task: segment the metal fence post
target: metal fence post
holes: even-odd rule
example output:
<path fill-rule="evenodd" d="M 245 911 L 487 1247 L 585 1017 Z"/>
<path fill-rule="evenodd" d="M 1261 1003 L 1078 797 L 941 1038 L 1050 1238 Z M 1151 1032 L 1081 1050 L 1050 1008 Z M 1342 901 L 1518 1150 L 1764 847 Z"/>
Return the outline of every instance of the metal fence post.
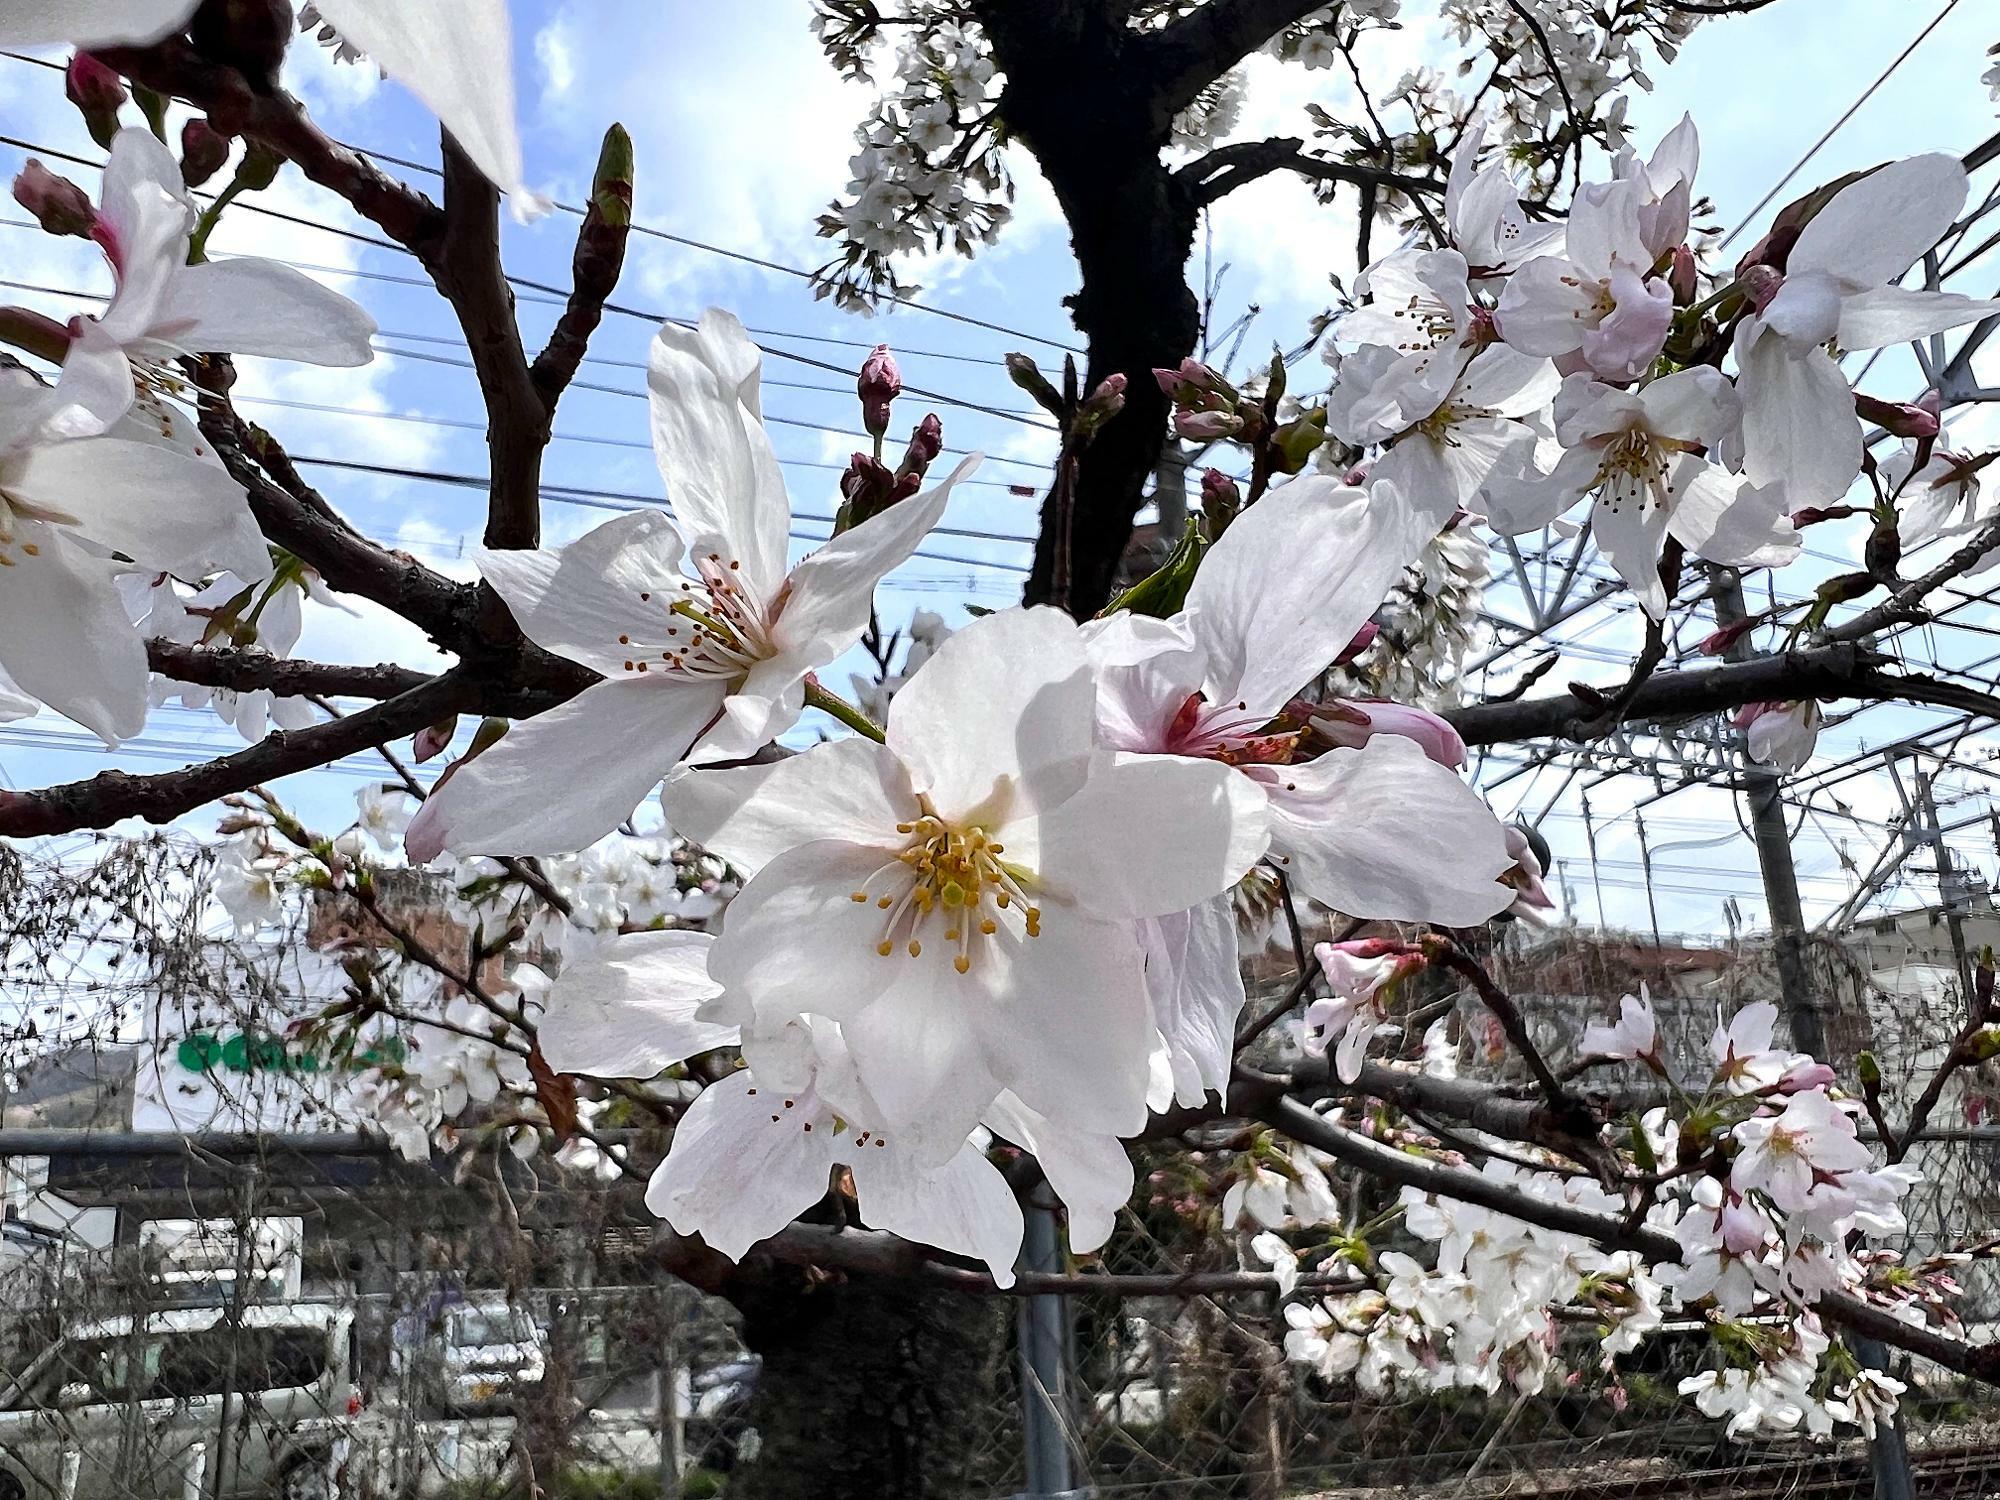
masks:
<path fill-rule="evenodd" d="M 1069 1436 L 1072 1395 L 1068 1376 L 1069 1310 L 1065 1296 L 1046 1294 L 1021 1299 L 1016 1315 L 1026 1482 L 1022 1500 L 1058 1500 L 1085 1494 L 1075 1487 Z M 1057 1274 L 1063 1269 L 1056 1214 L 1046 1184 L 1038 1182 L 1024 1197 L 1023 1265 L 1029 1272 Z"/>

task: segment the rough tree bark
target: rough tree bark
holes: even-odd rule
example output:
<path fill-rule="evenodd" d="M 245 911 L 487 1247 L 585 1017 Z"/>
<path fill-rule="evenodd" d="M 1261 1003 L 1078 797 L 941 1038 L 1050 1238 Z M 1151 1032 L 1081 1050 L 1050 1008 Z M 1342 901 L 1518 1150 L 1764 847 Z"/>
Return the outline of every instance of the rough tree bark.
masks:
<path fill-rule="evenodd" d="M 1068 302 L 1089 346 L 1085 391 L 1115 372 L 1127 376 L 1126 405 L 1082 455 L 1070 520 L 1070 577 L 1066 604 L 1079 618 L 1094 614 L 1110 597 L 1112 578 L 1162 446 L 1170 408 L 1149 373 L 1154 366 L 1174 366 L 1195 349 L 1200 309 L 1184 275 L 1199 217 L 1196 195 L 1163 164 L 1172 112 L 1162 112 L 1158 71 L 1140 36 L 1127 29 L 1111 4 L 1020 5 L 1010 0 L 989 0 L 976 6 L 1008 81 L 999 105 L 1010 132 L 1033 153 L 1065 212 L 1082 286 Z M 1053 489 L 1045 500 L 1026 601 L 1050 602 L 1055 590 L 1054 558 L 1062 521 Z"/>
<path fill-rule="evenodd" d="M 777 1265 L 738 1279 L 727 1293 L 743 1312 L 745 1343 L 764 1360 L 750 1418 L 762 1442 L 755 1457 L 731 1474 L 730 1500 L 944 1500 L 978 1491 L 973 1466 L 992 1423 L 993 1378 L 1008 1310 L 998 1300 L 875 1277 L 824 1281 L 796 1268 Z"/>

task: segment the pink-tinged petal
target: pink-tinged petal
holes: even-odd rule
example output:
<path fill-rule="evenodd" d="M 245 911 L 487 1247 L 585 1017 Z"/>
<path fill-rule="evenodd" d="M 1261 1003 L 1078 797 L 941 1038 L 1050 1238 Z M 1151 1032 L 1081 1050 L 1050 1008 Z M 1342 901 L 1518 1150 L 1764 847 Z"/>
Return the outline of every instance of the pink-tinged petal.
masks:
<path fill-rule="evenodd" d="M 400 0 L 318 0 L 317 8 L 324 20 L 390 78 L 418 97 L 482 173 L 510 198 L 515 217 L 525 221 L 547 212 L 551 204 L 526 188 L 515 111 L 510 21 L 505 0 L 426 0 L 422 5 Z"/>
<path fill-rule="evenodd" d="M 1883 285 L 1845 299 L 1840 309 L 1836 339 L 1843 349 L 1872 349 L 1941 332 L 2000 314 L 2000 300 L 1970 298 L 1958 294 L 1905 289 Z"/>
<path fill-rule="evenodd" d="M 1614 307 L 1597 325 L 1582 332 L 1579 348 L 1590 368 L 1603 379 L 1618 381 L 1636 380 L 1653 364 L 1663 346 L 1674 316 L 1672 291 L 1664 281 L 1647 281 L 1631 268 L 1621 265 L 1612 269 L 1608 282 Z"/>
<path fill-rule="evenodd" d="M 238 258 L 187 266 L 176 276 L 148 336 L 190 352 L 219 352 L 291 360 L 331 367 L 356 367 L 372 362 L 375 321 L 361 306 L 291 267 L 265 258 Z"/>
<path fill-rule="evenodd" d="M 1740 373 L 1738 389 L 1744 408 L 1744 472 L 1759 487 L 1783 482 L 1794 506 L 1824 504 L 1840 498 L 1860 470 L 1862 429 L 1853 407 L 1852 392 L 1838 366 L 1817 347 L 1795 357 L 1784 339 L 1747 325 L 1739 332 L 1736 347 Z"/>
<path fill-rule="evenodd" d="M 1331 477 L 1312 475 L 1275 489 L 1236 519 L 1205 557 L 1186 601 L 1190 630 L 1208 655 L 1207 691 L 1213 704 L 1245 703 L 1248 712 L 1276 714 L 1297 690 L 1336 658 L 1441 526 L 1451 507 L 1432 496 L 1411 494 L 1378 484 L 1365 491 L 1343 486 Z"/>
<path fill-rule="evenodd" d="M 66 45 L 85 49 L 126 45 L 148 45 L 185 26 L 199 0 L 11 0 L 0 12 L 0 47 L 31 48 Z"/>
<path fill-rule="evenodd" d="M 1223 762 L 1161 755 L 1104 756 L 1075 795 L 1039 813 L 1031 826 L 1010 822 L 999 830 L 1010 856 L 1034 871 L 1040 887 L 1086 902 L 1094 913 L 1117 918 L 1142 918 L 1179 912 L 1232 888 L 1262 855 L 1268 844 L 1266 799 L 1245 777 Z M 1162 808 L 1175 809 L 1171 820 L 1159 817 Z"/>
<path fill-rule="evenodd" d="M 1147 993 L 1153 1021 L 1166 1051 L 1176 1101 L 1189 1107 L 1198 1106 L 1211 1091 L 1225 1097 L 1230 1078 L 1235 1028 L 1245 1002 L 1233 900 L 1223 894 L 1183 912 L 1139 922 L 1136 933 L 1144 955 Z"/>
<path fill-rule="evenodd" d="M 940 485 L 898 503 L 832 539 L 797 564 L 791 573 L 790 589 L 771 633 L 779 649 L 804 653 L 817 666 L 831 661 L 858 639 L 870 619 L 876 588 L 882 578 L 909 558 L 932 528 L 942 519 L 953 488 L 978 468 L 979 456 L 968 457 Z"/>
<path fill-rule="evenodd" d="M 843 1153 L 853 1175 L 859 1215 L 866 1224 L 912 1241 L 985 1262 L 999 1287 L 1012 1286 L 1023 1233 L 1022 1211 L 1005 1177 L 981 1152 L 966 1144 L 942 1165 L 928 1165 L 912 1152 L 899 1150 L 893 1135 L 881 1150 L 847 1144 Z"/>
<path fill-rule="evenodd" d="M 1418 744 L 1428 758 L 1447 769 L 1460 770 L 1467 762 L 1467 749 L 1461 736 L 1448 722 L 1425 710 L 1389 702 L 1342 699 L 1337 706 L 1344 711 L 1313 719 L 1314 728 L 1337 745 L 1355 749 L 1381 734 L 1399 735 Z"/>
<path fill-rule="evenodd" d="M 1541 257 L 1528 262 L 1512 275 L 1501 295 L 1496 314 L 1499 329 L 1506 342 L 1523 353 L 1553 358 L 1579 348 L 1584 328 L 1601 316 L 1599 284 L 1585 280 L 1571 261 L 1555 257 Z"/>
<path fill-rule="evenodd" d="M 896 827 L 922 812 L 901 763 L 888 749 L 862 737 L 828 742 L 771 763 L 721 769 L 682 769 L 669 778 L 661 800 L 670 825 L 680 834 L 726 858 L 736 869 L 752 875 L 788 849 L 819 840 L 836 840 L 859 845 L 900 846 L 905 840 Z"/>
<path fill-rule="evenodd" d="M 829 1114 L 786 1107 L 782 1096 L 760 1087 L 749 1072 L 736 1072 L 703 1090 L 676 1125 L 668 1155 L 655 1172 L 646 1192 L 647 1207 L 683 1234 L 699 1234 L 710 1247 L 735 1260 L 754 1244 L 778 1232 L 827 1194 L 838 1143 Z"/>
<path fill-rule="evenodd" d="M 460 762 L 434 790 L 405 835 L 414 859 L 440 847 L 462 855 L 544 855 L 579 851 L 609 834 L 628 818 L 721 706 L 720 684 L 649 678 L 603 681 L 543 714 L 516 722 L 498 742 L 476 757 Z"/>
<path fill-rule="evenodd" d="M 1114 1230 L 1117 1212 L 1131 1199 L 1135 1176 L 1129 1153 L 1116 1137 L 1066 1129 L 1020 1103 L 1011 1093 L 1002 1092 L 990 1106 L 983 1122 L 999 1135 L 1027 1149 L 1037 1159 L 1048 1182 L 1062 1200 L 1068 1213 L 1069 1247 L 1074 1253 L 1088 1253 L 1102 1247 Z"/>
<path fill-rule="evenodd" d="M 664 323 L 650 349 L 648 381 L 654 449 L 674 515 L 689 536 L 723 538 L 758 598 L 773 601 L 787 574 L 790 507 L 781 469 L 756 407 L 759 351 L 731 314 L 710 308 L 694 330 Z"/>
<path fill-rule="evenodd" d="M 111 565 L 72 546 L 56 529 L 37 522 L 16 522 L 13 543 L 0 546 L 0 554 L 10 565 L 0 569 L 0 665 L 22 691 L 114 744 L 138 735 L 145 726 L 148 705 L 146 651 L 112 578 Z"/>
<path fill-rule="evenodd" d="M 1413 741 L 1386 735 L 1357 750 L 1337 749 L 1302 765 L 1251 768 L 1272 801 L 1273 853 L 1299 890 L 1349 916 L 1472 926 L 1507 908 L 1515 893 L 1499 880 L 1514 864 L 1503 826 L 1458 776 L 1429 760 Z"/>
<path fill-rule="evenodd" d="M 113 139 L 102 182 L 99 238 L 116 271 L 114 297 L 97 319 L 112 337 L 125 346 L 143 337 L 168 305 L 171 285 L 186 267 L 187 246 L 196 215 L 183 190 L 178 167 L 170 151 L 145 128 L 134 126 L 123 129 Z"/>
<path fill-rule="evenodd" d="M 1968 179 L 1958 158 L 1942 153 L 1932 153 L 1892 162 L 1845 186 L 1803 229 L 1786 262 L 1790 273 L 1822 271 L 1842 282 L 1850 290 L 1860 290 L 1892 281 L 1938 242 L 1955 218 L 1967 195 Z"/>
<path fill-rule="evenodd" d="M 1042 607 L 1006 610 L 977 620 L 948 639 L 892 701 L 886 740 L 908 768 L 912 784 L 948 820 L 994 827 L 1060 803 L 1082 785 L 1093 743 L 1095 687 L 1077 626 L 1062 610 Z"/>
<path fill-rule="evenodd" d="M 567 961 L 545 995 L 536 1039 L 548 1064 L 558 1072 L 609 1078 L 650 1079 L 667 1067 L 701 1053 L 738 1044 L 738 1027 L 704 1021 L 696 1015 L 702 1005 L 722 992 L 707 974 L 707 954 L 713 938 L 694 931 L 640 932 L 617 937 L 596 953 Z"/>
<path fill-rule="evenodd" d="M 543 648 L 609 676 L 624 676 L 626 664 L 646 659 L 658 667 L 664 652 L 682 649 L 691 637 L 693 623 L 670 614 L 670 606 L 679 597 L 683 540 L 663 512 L 642 511 L 609 520 L 563 548 L 531 550 L 474 550 L 473 561 L 487 582 L 497 591 L 528 638 Z"/>

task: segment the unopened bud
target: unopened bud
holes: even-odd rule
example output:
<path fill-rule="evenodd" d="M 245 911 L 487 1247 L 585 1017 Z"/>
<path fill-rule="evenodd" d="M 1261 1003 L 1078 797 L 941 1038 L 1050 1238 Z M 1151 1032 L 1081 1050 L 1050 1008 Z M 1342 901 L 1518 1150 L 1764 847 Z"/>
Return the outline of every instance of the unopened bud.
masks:
<path fill-rule="evenodd" d="M 1277 472 L 1288 475 L 1297 475 L 1326 441 L 1325 410 L 1320 408 L 1307 413 L 1298 419 L 1279 427 L 1271 436 L 1276 455 L 1274 466 Z"/>
<path fill-rule="evenodd" d="M 1200 483 L 1200 493 L 1202 504 L 1205 510 L 1220 508 L 1232 516 L 1241 506 L 1241 493 L 1234 479 L 1216 468 L 1208 468 L 1203 472 Z"/>
<path fill-rule="evenodd" d="M 93 139 L 99 146 L 108 149 L 119 128 L 119 113 L 130 97 L 118 74 L 90 53 L 78 50 L 66 70 L 65 94 L 82 116 Z"/>
<path fill-rule="evenodd" d="M 44 230 L 51 234 L 89 238 L 96 224 L 96 213 L 87 194 L 76 184 L 50 171 L 38 159 L 30 158 L 13 182 L 13 195 L 16 201 L 34 217 Z"/>
<path fill-rule="evenodd" d="M 1789 519 L 1792 526 L 1797 529 L 1831 520 L 1844 519 L 1860 513 L 1857 507 L 1843 505 L 1827 507 L 1804 507 L 1791 513 Z"/>
<path fill-rule="evenodd" d="M 255 141 L 249 141 L 236 173 L 245 190 L 259 191 L 269 187 L 274 182 L 283 163 L 283 159 L 270 149 Z"/>
<path fill-rule="evenodd" d="M 1696 648 L 1698 654 L 1711 657 L 1722 656 L 1759 623 L 1757 619 L 1749 618 L 1724 626 L 1703 639 Z"/>
<path fill-rule="evenodd" d="M 1868 572 L 1877 579 L 1896 581 L 1901 558 L 1901 537 L 1898 525 L 1893 518 L 1879 523 L 1872 529 L 1864 549 L 1864 562 Z"/>
<path fill-rule="evenodd" d="M 1863 420 L 1874 423 L 1893 436 L 1909 439 L 1933 438 L 1939 434 L 1940 424 L 1938 412 L 1920 403 L 1902 403 L 1888 402 L 1856 392 L 1854 398 L 1857 415 Z M 1935 392 L 1927 394 L 1935 398 Z"/>
<path fill-rule="evenodd" d="M 1174 419 L 1174 429 L 1179 436 L 1190 441 L 1210 441 L 1235 435 L 1244 429 L 1244 420 L 1234 413 L 1217 411 L 1176 411 Z"/>
<path fill-rule="evenodd" d="M 1127 377 L 1121 373 L 1113 373 L 1098 384 L 1080 407 L 1071 429 L 1071 438 L 1085 442 L 1105 423 L 1122 411 L 1126 401 Z"/>
<path fill-rule="evenodd" d="M 1060 395 L 1041 372 L 1032 358 L 1022 353 L 1010 353 L 1004 356 L 1004 364 L 1013 383 L 1033 397 L 1043 408 L 1059 418 L 1063 415 L 1063 403 Z"/>
<path fill-rule="evenodd" d="M 1826 580 L 1815 591 L 1817 599 L 1824 605 L 1847 603 L 1865 596 L 1877 587 L 1877 579 L 1868 572 L 1851 572 Z"/>
<path fill-rule="evenodd" d="M 880 438 L 887 430 L 892 402 L 902 391 L 902 381 L 898 367 L 887 345 L 881 344 L 875 347 L 863 362 L 857 382 L 857 391 L 862 407 L 864 427 L 871 437 Z"/>
<path fill-rule="evenodd" d="M 205 118 L 195 117 L 188 120 L 183 127 L 181 137 L 181 172 L 184 184 L 190 188 L 196 188 L 209 180 L 227 161 L 230 151 L 230 139 L 214 129 Z"/>
<path fill-rule="evenodd" d="M 419 763 L 427 762 L 446 749 L 454 737 L 457 724 L 457 716 L 453 715 L 419 731 L 413 738 L 412 747 L 414 760 Z"/>
<path fill-rule="evenodd" d="M 1856 1058 L 1858 1078 L 1864 1089 L 1872 1092 L 1879 1089 L 1882 1081 L 1882 1074 L 1879 1062 L 1874 1053 L 1868 1050 L 1862 1050 Z"/>
<path fill-rule="evenodd" d="M 1784 284 L 1784 275 L 1767 264 L 1746 267 L 1738 276 L 1738 286 L 1755 311 L 1762 313 L 1770 304 Z"/>
<path fill-rule="evenodd" d="M 1691 249 L 1684 244 L 1673 249 L 1666 279 L 1676 305 L 1685 307 L 1694 304 L 1698 290 L 1698 276 L 1696 259 Z"/>

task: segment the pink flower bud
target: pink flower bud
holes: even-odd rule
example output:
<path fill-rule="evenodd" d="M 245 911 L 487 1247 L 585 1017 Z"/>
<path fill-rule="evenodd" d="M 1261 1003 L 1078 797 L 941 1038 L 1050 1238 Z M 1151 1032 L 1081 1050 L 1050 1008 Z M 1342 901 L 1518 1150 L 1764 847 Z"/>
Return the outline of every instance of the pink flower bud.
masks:
<path fill-rule="evenodd" d="M 181 166 L 183 183 L 190 188 L 198 187 L 210 179 L 227 161 L 230 150 L 230 139 L 213 128 L 205 118 L 197 117 L 188 120 L 182 129 L 181 140 L 182 159 Z"/>
<path fill-rule="evenodd" d="M 1908 439 L 1935 438 L 1941 429 L 1938 411 L 1921 403 L 1899 403 L 1883 401 L 1856 391 L 1854 398 L 1857 413 L 1864 421 L 1873 422 L 1892 435 Z M 1935 398 L 1936 392 L 1927 393 Z"/>
<path fill-rule="evenodd" d="M 66 71 L 65 94 L 82 115 L 93 139 L 106 149 L 119 127 L 118 116 L 129 95 L 118 75 L 89 52 L 78 51 Z"/>
<path fill-rule="evenodd" d="M 1832 1067 L 1808 1057 L 1800 1057 L 1780 1079 L 1778 1086 L 1780 1092 L 1788 1095 L 1827 1088 L 1835 1083 L 1837 1075 Z"/>
<path fill-rule="evenodd" d="M 1719 1216 L 1720 1237 L 1724 1248 L 1732 1255 L 1743 1256 L 1757 1253 L 1763 1246 L 1768 1234 L 1768 1225 L 1760 1214 L 1733 1196 L 1724 1205 Z"/>
<path fill-rule="evenodd" d="M 1373 644 L 1380 632 L 1380 627 L 1372 620 L 1363 624 L 1350 642 L 1335 659 L 1335 665 L 1346 665 L 1353 661 Z"/>
<path fill-rule="evenodd" d="M 1428 758 L 1450 769 L 1463 768 L 1467 758 L 1466 745 L 1458 733 L 1447 721 L 1422 709 L 1387 702 L 1343 700 L 1334 706 L 1343 711 L 1336 715 L 1324 712 L 1313 719 L 1313 727 L 1336 745 L 1357 749 L 1379 734 L 1392 734 L 1415 741 Z"/>
<path fill-rule="evenodd" d="M 51 234 L 89 238 L 96 223 L 96 213 L 87 194 L 74 183 L 50 171 L 38 159 L 30 158 L 13 183 L 13 198 Z"/>
<path fill-rule="evenodd" d="M 1784 284 L 1784 275 L 1767 264 L 1746 267 L 1738 277 L 1739 287 L 1756 311 L 1761 314 L 1770 304 Z"/>
<path fill-rule="evenodd" d="M 414 760 L 419 763 L 427 762 L 448 748 L 456 730 L 457 720 L 455 716 L 421 730 L 413 737 L 412 750 Z"/>
<path fill-rule="evenodd" d="M 1240 504 L 1241 498 L 1239 489 L 1235 481 L 1217 468 L 1208 468 L 1203 473 L 1200 484 L 1201 503 L 1208 507 L 1220 505 L 1228 507 L 1232 513 Z"/>
<path fill-rule="evenodd" d="M 1695 300 L 1698 287 L 1696 259 L 1691 249 L 1684 244 L 1673 249 L 1671 260 L 1666 279 L 1673 293 L 1676 304 L 1689 307 Z"/>
<path fill-rule="evenodd" d="M 1711 657 L 1723 655 L 1759 622 L 1753 618 L 1739 621 L 1721 628 L 1704 638 L 1696 647 L 1698 654 Z"/>
<path fill-rule="evenodd" d="M 1352 487 L 1360 487 L 1366 483 L 1371 465 L 1367 463 L 1356 464 L 1342 475 L 1342 484 Z"/>
<path fill-rule="evenodd" d="M 864 425 L 871 436 L 880 437 L 887 429 L 891 402 L 901 393 L 903 387 L 899 369 L 887 344 L 876 346 L 863 362 L 857 382 L 857 391 L 862 405 Z"/>
<path fill-rule="evenodd" d="M 1243 428 L 1243 420 L 1230 412 L 1199 412 L 1177 411 L 1174 420 L 1175 431 L 1182 437 L 1191 441 L 1209 441 L 1234 435 Z"/>

